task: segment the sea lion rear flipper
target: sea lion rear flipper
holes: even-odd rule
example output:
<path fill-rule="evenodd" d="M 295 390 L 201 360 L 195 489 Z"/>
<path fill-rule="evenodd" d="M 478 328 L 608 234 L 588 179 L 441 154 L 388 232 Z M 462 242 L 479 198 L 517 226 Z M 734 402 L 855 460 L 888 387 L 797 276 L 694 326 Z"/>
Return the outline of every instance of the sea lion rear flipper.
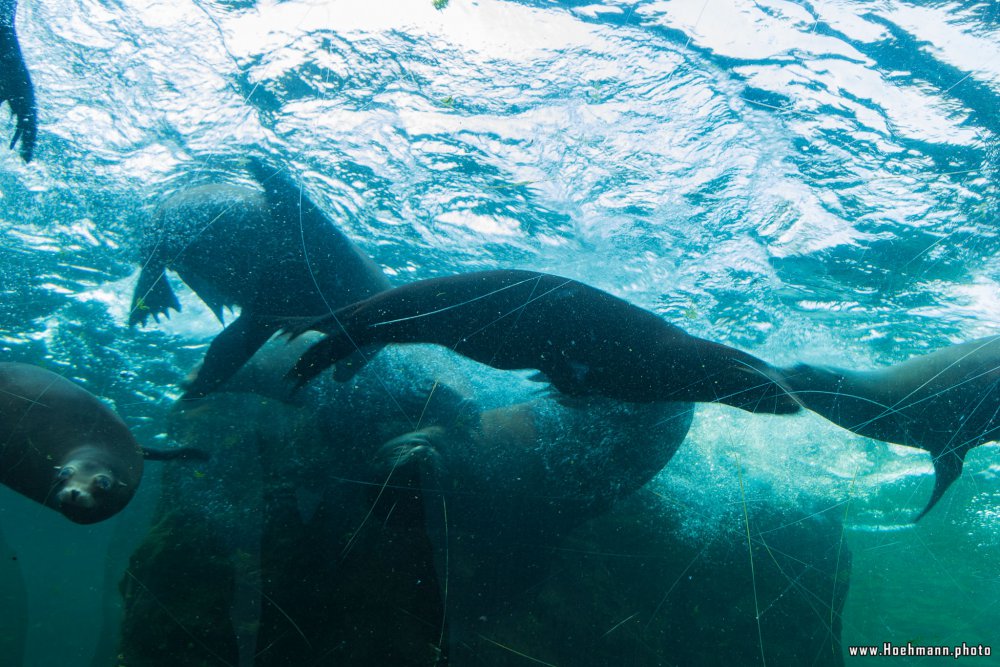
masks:
<path fill-rule="evenodd" d="M 129 315 L 129 325 L 141 324 L 144 325 L 151 314 L 157 323 L 161 315 L 169 318 L 169 310 L 173 309 L 179 312 L 182 308 L 169 284 L 162 264 L 157 271 L 149 265 L 142 269 L 134 292 Z"/>
<path fill-rule="evenodd" d="M 933 508 L 953 482 L 960 477 L 964 463 L 964 453 L 956 450 L 946 452 L 932 459 L 935 473 L 935 485 L 930 500 L 922 512 L 915 518 L 914 523 L 922 518 Z"/>
<path fill-rule="evenodd" d="M 236 320 L 223 330 L 211 343 L 196 378 L 188 385 L 182 398 L 189 399 L 202 397 L 213 391 L 234 375 L 278 329 L 277 323 L 263 321 L 255 317 L 252 312 L 246 310 Z"/>

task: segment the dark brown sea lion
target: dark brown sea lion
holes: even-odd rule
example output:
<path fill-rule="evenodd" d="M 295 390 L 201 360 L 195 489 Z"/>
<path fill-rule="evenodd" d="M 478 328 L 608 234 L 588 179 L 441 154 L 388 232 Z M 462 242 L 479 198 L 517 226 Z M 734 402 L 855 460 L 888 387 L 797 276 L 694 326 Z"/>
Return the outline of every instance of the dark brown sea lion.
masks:
<path fill-rule="evenodd" d="M 16 129 L 10 144 L 11 150 L 21 141 L 20 153 L 25 162 L 30 162 L 32 158 L 37 136 L 37 112 L 33 86 L 22 55 L 15 28 L 15 19 L 17 7 L 17 0 L 0 0 L 0 105 L 7 101 L 16 120 Z"/>
<path fill-rule="evenodd" d="M 185 398 L 201 397 L 218 388 L 242 366 L 279 327 L 279 318 L 294 316 L 318 316 L 371 295 L 390 286 L 382 271 L 283 173 L 252 159 L 248 165 L 265 192 L 231 185 L 212 185 L 188 189 L 167 200 L 157 213 L 154 232 L 144 239 L 142 251 L 145 261 L 133 297 L 129 323 L 133 325 L 181 308 L 166 279 L 165 269 L 174 270 L 222 321 L 223 307 L 241 307 L 241 315 L 213 340 L 196 379 L 186 388 Z"/>
<path fill-rule="evenodd" d="M 1000 439 L 1000 336 L 993 336 L 947 347 L 883 369 L 858 371 L 801 364 L 783 372 L 785 385 L 802 405 L 840 426 L 866 437 L 925 450 L 931 454 L 936 477 L 931 499 L 916 520 L 927 514 L 961 473 L 967 452 L 976 446 Z"/>
<path fill-rule="evenodd" d="M 419 281 L 384 292 L 325 317 L 291 326 L 293 335 L 311 328 L 330 334 L 305 354 L 292 372 L 300 384 L 366 345 L 392 343 L 433 343 L 449 347 L 456 352 L 499 369 L 538 369 L 561 393 L 572 396 L 601 396 L 629 402 L 720 402 L 752 412 L 784 414 L 796 412 L 800 406 L 776 383 L 777 371 L 762 360 L 738 350 L 689 335 L 650 312 L 588 285 L 554 275 L 518 270 L 496 270 Z"/>
<path fill-rule="evenodd" d="M 105 404 L 86 390 L 61 376 L 38 367 L 19 363 L 0 363 L 0 481 L 16 491 L 61 513 L 76 523 L 87 524 L 107 519 L 125 507 L 133 496 L 142 476 L 144 455 L 142 450 L 122 420 Z"/>

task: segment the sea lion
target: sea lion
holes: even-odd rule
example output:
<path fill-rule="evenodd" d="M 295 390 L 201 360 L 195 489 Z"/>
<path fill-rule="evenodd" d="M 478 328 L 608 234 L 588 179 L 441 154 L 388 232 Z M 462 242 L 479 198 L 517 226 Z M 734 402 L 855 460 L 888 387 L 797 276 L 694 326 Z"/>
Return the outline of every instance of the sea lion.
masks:
<path fill-rule="evenodd" d="M 166 200 L 155 217 L 155 234 L 148 235 L 142 251 L 146 259 L 133 296 L 129 324 L 142 324 L 181 307 L 165 278 L 165 269 L 172 269 L 205 302 L 222 322 L 224 307 L 240 306 L 242 314 L 212 341 L 196 379 L 187 386 L 184 398 L 202 397 L 230 378 L 279 327 L 279 318 L 293 316 L 319 316 L 351 302 L 362 299 L 390 286 L 384 274 L 301 190 L 285 173 L 270 168 L 258 160 L 249 160 L 250 170 L 263 187 L 264 192 L 230 185 L 211 185 L 189 189 Z"/>
<path fill-rule="evenodd" d="M 10 144 L 11 150 L 21 141 L 20 153 L 24 162 L 30 162 L 32 158 L 37 136 L 37 111 L 33 86 L 19 44 L 15 27 L 17 0 L 0 0 L 0 105 L 7 101 L 16 120 L 16 129 Z"/>
<path fill-rule="evenodd" d="M 109 407 L 83 388 L 53 372 L 22 363 L 0 363 L 0 481 L 25 496 L 57 511 L 76 523 L 89 524 L 109 518 L 125 507 L 133 496 L 142 476 L 144 455 L 141 448 L 124 423 Z"/>
<path fill-rule="evenodd" d="M 419 281 L 387 291 L 318 319 L 285 325 L 293 336 L 311 328 L 329 335 L 306 352 L 291 374 L 301 384 L 325 368 L 370 344 L 423 342 L 447 346 L 462 355 L 500 369 L 539 369 L 558 391 L 569 396 L 598 396 L 631 402 L 720 402 L 752 412 L 783 414 L 796 412 L 800 407 L 778 384 L 776 370 L 765 362 L 739 350 L 692 336 L 652 313 L 596 288 L 563 277 L 522 270 L 495 270 Z"/>
<path fill-rule="evenodd" d="M 207 643 L 228 661 L 233 624 L 229 614 L 240 579 L 250 572 L 283 612 L 266 602 L 260 606 L 256 647 L 277 643 L 268 654 L 305 663 L 344 641 L 337 654 L 368 655 L 367 664 L 398 664 L 400 653 L 359 652 L 373 643 L 368 618 L 381 619 L 375 636 L 388 647 L 407 622 L 395 623 L 399 605 L 408 613 L 447 604 L 447 632 L 453 644 L 468 638 L 479 616 L 498 614 L 544 578 L 563 537 L 586 520 L 600 514 L 654 476 L 680 446 L 692 421 L 693 404 L 624 403 L 601 398 L 572 399 L 573 408 L 545 396 L 535 384 L 488 369 L 433 346 L 388 346 L 345 383 L 325 374 L 293 394 L 282 380 L 311 341 L 303 336 L 290 345 L 276 336 L 217 391 L 197 402 L 179 402 L 172 411 L 171 438 L 217 453 L 198 477 L 169 470 L 162 480 L 161 524 L 133 561 L 132 571 L 161 599 L 166 586 L 203 586 L 222 613 L 204 623 Z M 142 638 L 163 612 L 137 594 L 124 633 Z M 225 568 L 240 562 L 235 585 L 225 572 L 203 581 L 205 558 Z M 405 575 L 412 598 L 389 593 L 376 582 Z M 313 645 L 280 634 L 288 627 L 284 614 L 294 618 Z M 359 604 L 346 595 L 358 591 L 358 581 L 374 600 Z M 122 652 L 149 649 L 138 641 Z M 419 622 L 442 615 L 424 611 Z M 149 572 L 170 573 L 150 582 Z M 247 556 L 260 552 L 259 567 Z M 382 606 L 374 615 L 362 606 Z M 198 654 L 198 646 L 181 651 Z"/>
<path fill-rule="evenodd" d="M 783 371 L 783 384 L 803 406 L 840 426 L 865 437 L 926 450 L 931 454 L 936 478 L 930 501 L 915 520 L 927 514 L 961 473 L 967 452 L 978 445 L 997 440 L 1000 435 L 1000 336 L 993 336 L 950 346 L 883 369 L 860 371 L 800 364 Z"/>

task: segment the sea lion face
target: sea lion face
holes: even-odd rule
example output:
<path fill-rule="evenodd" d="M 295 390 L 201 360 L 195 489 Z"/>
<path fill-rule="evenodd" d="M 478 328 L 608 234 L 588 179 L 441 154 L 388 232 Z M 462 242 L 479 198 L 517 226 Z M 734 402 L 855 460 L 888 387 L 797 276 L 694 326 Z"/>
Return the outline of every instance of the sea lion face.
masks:
<path fill-rule="evenodd" d="M 55 485 L 53 489 L 54 507 L 73 522 L 84 524 L 95 523 L 111 516 L 121 510 L 133 495 L 133 491 L 108 466 L 91 459 L 73 459 L 55 468 Z"/>

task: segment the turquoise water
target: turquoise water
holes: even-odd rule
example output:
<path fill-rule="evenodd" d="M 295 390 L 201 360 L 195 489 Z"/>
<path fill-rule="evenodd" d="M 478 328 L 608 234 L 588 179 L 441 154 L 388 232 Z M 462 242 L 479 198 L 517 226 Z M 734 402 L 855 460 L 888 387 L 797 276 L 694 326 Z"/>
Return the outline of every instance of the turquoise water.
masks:
<path fill-rule="evenodd" d="M 944 345 L 997 333 L 1000 317 L 997 220 L 1000 213 L 1000 13 L 995 2 L 777 1 L 705 0 L 603 4 L 451 0 L 439 9 L 429 0 L 398 2 L 21 2 L 17 29 L 39 102 L 40 141 L 31 165 L 9 152 L 0 153 L 0 350 L 4 361 L 24 361 L 57 370 L 114 404 L 144 444 L 166 444 L 166 413 L 220 325 L 190 291 L 178 290 L 185 310 L 157 326 L 127 327 L 129 303 L 141 261 L 136 244 L 159 202 L 182 187 L 224 180 L 247 183 L 240 156 L 261 155 L 286 168 L 313 198 L 396 282 L 476 269 L 514 267 L 553 272 L 593 284 L 663 316 L 693 334 L 736 346 L 778 364 L 805 361 L 863 368 L 893 363 Z M 669 530 L 696 545 L 743 520 L 745 502 L 772 503 L 796 521 L 817 512 L 843 523 L 842 539 L 852 553 L 840 644 L 995 645 L 999 624 L 1000 449 L 988 444 L 970 452 L 963 476 L 924 521 L 909 524 L 931 493 L 931 469 L 927 453 L 856 437 L 812 415 L 770 418 L 702 404 L 681 451 L 642 493 L 663 499 Z M 5 567 L 17 562 L 27 587 L 17 632 L 26 637 L 28 665 L 114 664 L 125 563 L 146 534 L 157 502 L 158 477 L 152 472 L 128 512 L 106 523 L 83 529 L 0 488 Z M 643 624 L 657 618 L 626 585 L 595 637 L 636 612 Z M 778 588 L 753 609 L 716 614 L 720 627 L 750 621 L 785 594 Z M 511 648 L 534 644 L 509 626 L 486 638 Z M 479 654 L 484 664 L 532 664 L 507 649 Z M 621 664 L 675 664 L 654 653 L 628 653 Z M 832 618 L 833 589 L 816 592 L 818 616 Z M 573 665 L 574 659 L 554 648 L 535 660 Z M 526 606 L 541 619 L 563 613 L 537 601 Z M 669 598 L 674 574 L 649 585 Z M 481 392 L 503 393 L 503 379 L 490 376 Z M 660 542 L 623 544 L 648 556 Z M 898 658 L 903 665 L 935 662 L 929 658 Z M 755 568 L 745 553 L 731 567 Z M 655 502 L 638 514 L 656 520 Z M 5 114 L 0 136 L 13 134 Z"/>

